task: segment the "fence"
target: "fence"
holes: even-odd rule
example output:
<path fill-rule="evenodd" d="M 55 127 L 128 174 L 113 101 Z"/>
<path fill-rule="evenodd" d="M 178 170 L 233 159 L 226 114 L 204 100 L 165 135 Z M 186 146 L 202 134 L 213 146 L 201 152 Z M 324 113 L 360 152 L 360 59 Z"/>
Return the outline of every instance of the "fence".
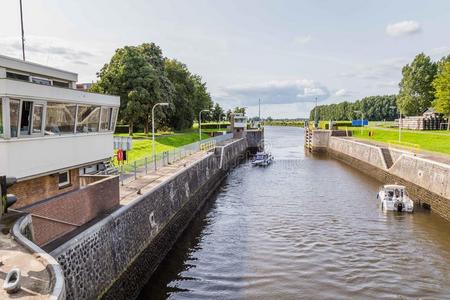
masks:
<path fill-rule="evenodd" d="M 171 150 L 156 154 L 154 159 L 151 155 L 134 161 L 123 164 L 118 167 L 119 171 L 121 184 L 132 181 L 138 178 L 138 177 L 150 174 L 160 168 L 174 163 L 199 151 L 208 151 L 214 148 L 219 143 L 232 139 L 233 135 L 232 133 L 226 134 L 203 140 L 199 142 L 192 143 L 181 147 L 175 148 Z"/>

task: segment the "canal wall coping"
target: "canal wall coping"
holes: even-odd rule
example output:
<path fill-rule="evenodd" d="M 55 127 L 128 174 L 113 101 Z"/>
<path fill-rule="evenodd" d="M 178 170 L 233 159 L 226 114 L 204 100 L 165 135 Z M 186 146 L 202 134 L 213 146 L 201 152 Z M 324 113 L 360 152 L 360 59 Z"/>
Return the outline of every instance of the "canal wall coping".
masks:
<path fill-rule="evenodd" d="M 328 149 L 331 155 L 372 176 L 384 183 L 393 183 L 397 182 L 406 186 L 415 201 L 429 206 L 434 211 L 446 219 L 450 221 L 450 180 L 450 165 L 438 162 L 394 149 L 388 149 L 393 160 L 393 164 L 388 169 L 382 151 L 380 147 L 361 142 L 356 141 L 346 138 L 330 137 Z"/>
<path fill-rule="evenodd" d="M 133 298 L 137 296 L 141 288 L 146 282 L 207 198 L 214 192 L 219 184 L 226 176 L 227 171 L 232 168 L 246 150 L 248 145 L 246 139 L 239 139 L 228 144 L 218 151 L 211 152 L 203 158 L 181 169 L 168 179 L 138 197 L 129 204 L 124 206 L 53 251 L 51 255 L 55 257 L 61 266 L 64 272 L 67 299 L 83 299 L 102 298 L 106 299 Z"/>
<path fill-rule="evenodd" d="M 40 261 L 44 264 L 46 269 L 50 276 L 51 284 L 50 293 L 44 296 L 49 298 L 47 299 L 58 300 L 62 300 L 66 299 L 65 295 L 65 283 L 63 273 L 61 268 L 59 264 L 53 257 L 38 246 L 32 242 L 25 236 L 27 232 L 31 234 L 32 230 L 29 227 L 32 223 L 31 215 L 27 215 L 20 218 L 14 225 L 11 231 L 11 233 L 15 240 L 33 254 L 36 259 L 40 259 Z"/>

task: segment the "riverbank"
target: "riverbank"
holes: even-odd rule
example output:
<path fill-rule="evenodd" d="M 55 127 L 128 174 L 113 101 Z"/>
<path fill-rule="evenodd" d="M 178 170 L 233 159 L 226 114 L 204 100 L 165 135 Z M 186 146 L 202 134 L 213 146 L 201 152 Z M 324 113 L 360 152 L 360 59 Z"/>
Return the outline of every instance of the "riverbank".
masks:
<path fill-rule="evenodd" d="M 446 131 L 422 131 L 402 130 L 401 135 L 401 142 L 398 142 L 399 138 L 399 134 L 398 129 L 393 129 L 374 127 L 363 128 L 362 133 L 360 128 L 352 128 L 353 137 L 363 140 L 369 141 L 373 141 L 386 144 L 387 145 L 391 144 L 401 147 L 409 148 L 410 150 L 419 151 L 424 150 L 432 152 L 444 154 L 450 157 L 450 132 Z M 372 133 L 369 137 L 369 130 Z"/>
<path fill-rule="evenodd" d="M 419 205 L 429 208 L 450 222 L 450 183 L 448 179 L 450 178 L 450 164 L 435 160 L 419 153 L 414 153 L 392 147 L 374 145 L 366 142 L 346 137 L 333 136 L 334 132 L 325 130 L 309 130 L 306 134 L 307 137 L 312 135 L 312 138 L 305 139 L 305 141 L 313 152 L 327 152 L 333 157 L 344 162 L 366 174 L 375 178 L 385 184 L 399 183 L 406 186 L 414 201 Z"/>
<path fill-rule="evenodd" d="M 63 269 L 65 278 L 67 299 L 88 299 L 101 297 L 105 299 L 134 298 L 142 286 L 151 275 L 187 225 L 208 198 L 247 149 L 247 139 L 228 140 L 224 145 L 217 145 L 213 152 L 205 152 L 196 159 L 182 162 L 159 169 L 157 174 L 143 176 L 136 184 L 143 183 L 137 188 L 124 190 L 127 194 L 122 199 L 120 208 L 51 252 Z M 148 184 L 142 182 L 148 179 Z"/>
<path fill-rule="evenodd" d="M 227 177 L 216 193 L 183 233 L 157 271 L 141 292 L 138 300 L 240 299 L 328 299 L 341 300 L 380 299 L 448 299 L 450 282 L 450 224 L 436 214 L 420 208 L 413 214 L 384 213 L 377 205 L 376 194 L 380 185 L 379 181 L 342 162 L 327 155 L 311 155 L 302 149 L 304 129 L 291 127 L 266 127 L 264 132 L 266 145 L 276 159 L 268 168 L 256 168 L 247 163 L 240 164 Z"/>
<path fill-rule="evenodd" d="M 155 137 L 155 150 L 156 154 L 172 150 L 176 148 L 196 142 L 199 140 L 199 135 L 198 131 L 190 130 L 189 131 L 177 132 L 172 133 L 160 134 Z M 137 133 L 133 135 L 132 148 L 131 150 L 127 151 L 127 160 L 130 164 L 134 161 L 139 160 L 151 156 L 153 147 L 153 143 L 151 134 L 146 136 L 144 133 Z M 206 139 L 211 136 L 206 132 L 202 134 L 202 139 Z M 128 136 L 128 134 L 118 134 L 115 136 Z"/>

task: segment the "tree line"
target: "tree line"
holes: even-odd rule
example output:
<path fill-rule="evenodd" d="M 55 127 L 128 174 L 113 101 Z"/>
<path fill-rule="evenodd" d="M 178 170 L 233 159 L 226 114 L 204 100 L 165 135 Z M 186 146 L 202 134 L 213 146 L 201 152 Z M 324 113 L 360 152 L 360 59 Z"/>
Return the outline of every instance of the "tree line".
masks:
<path fill-rule="evenodd" d="M 405 65 L 402 69 L 402 78 L 399 84 L 399 91 L 398 95 L 391 95 L 366 97 L 355 102 L 342 102 L 337 104 L 323 105 L 317 107 L 317 114 L 319 119 L 324 120 L 350 120 L 360 117 L 360 113 L 355 113 L 355 111 L 362 111 L 367 119 L 376 121 L 383 120 L 394 120 L 400 112 L 404 115 L 414 116 L 415 115 L 420 115 L 429 108 L 433 107 L 436 111 L 450 117 L 450 55 L 443 58 L 436 62 L 432 61 L 430 57 L 420 52 L 410 64 Z M 310 113 L 310 120 L 314 120 L 315 114 L 314 108 Z"/>
<path fill-rule="evenodd" d="M 152 114 L 152 108 L 157 103 L 164 102 L 169 103 L 169 107 L 158 107 L 155 111 L 155 122 L 158 128 L 168 127 L 177 130 L 191 128 L 194 121 L 198 119 L 200 111 L 209 109 L 211 113 L 202 114 L 202 120 L 221 119 L 225 113 L 218 103 L 214 104 L 205 83 L 199 75 L 191 73 L 185 64 L 177 60 L 164 57 L 161 48 L 153 43 L 144 43 L 137 46 L 126 46 L 116 50 L 109 63 L 105 64 L 97 74 L 98 81 L 89 89 L 93 92 L 116 95 L 120 96 L 121 100 L 118 122 L 129 125 L 130 135 L 137 128 L 147 133 L 151 130 Z"/>
<path fill-rule="evenodd" d="M 385 120 L 393 120 L 398 116 L 396 102 L 396 95 L 386 95 L 384 96 L 372 96 L 364 98 L 355 102 L 349 102 L 345 101 L 341 103 L 317 106 L 317 114 L 319 120 L 351 120 L 361 118 L 361 112 L 363 112 L 365 118 L 376 121 Z M 315 116 L 314 108 L 310 113 L 310 120 L 314 120 Z"/>

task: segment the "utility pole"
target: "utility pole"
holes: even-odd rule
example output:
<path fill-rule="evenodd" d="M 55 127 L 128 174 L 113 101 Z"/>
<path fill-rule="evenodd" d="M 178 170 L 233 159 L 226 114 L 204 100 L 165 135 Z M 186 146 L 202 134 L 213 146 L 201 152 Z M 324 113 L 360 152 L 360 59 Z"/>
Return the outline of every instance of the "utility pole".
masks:
<path fill-rule="evenodd" d="M 22 0 L 20 0 L 20 9 L 21 25 L 22 41 L 22 49 L 23 59 L 25 62 L 25 48 L 24 44 L 25 44 L 24 32 L 23 17 Z"/>

